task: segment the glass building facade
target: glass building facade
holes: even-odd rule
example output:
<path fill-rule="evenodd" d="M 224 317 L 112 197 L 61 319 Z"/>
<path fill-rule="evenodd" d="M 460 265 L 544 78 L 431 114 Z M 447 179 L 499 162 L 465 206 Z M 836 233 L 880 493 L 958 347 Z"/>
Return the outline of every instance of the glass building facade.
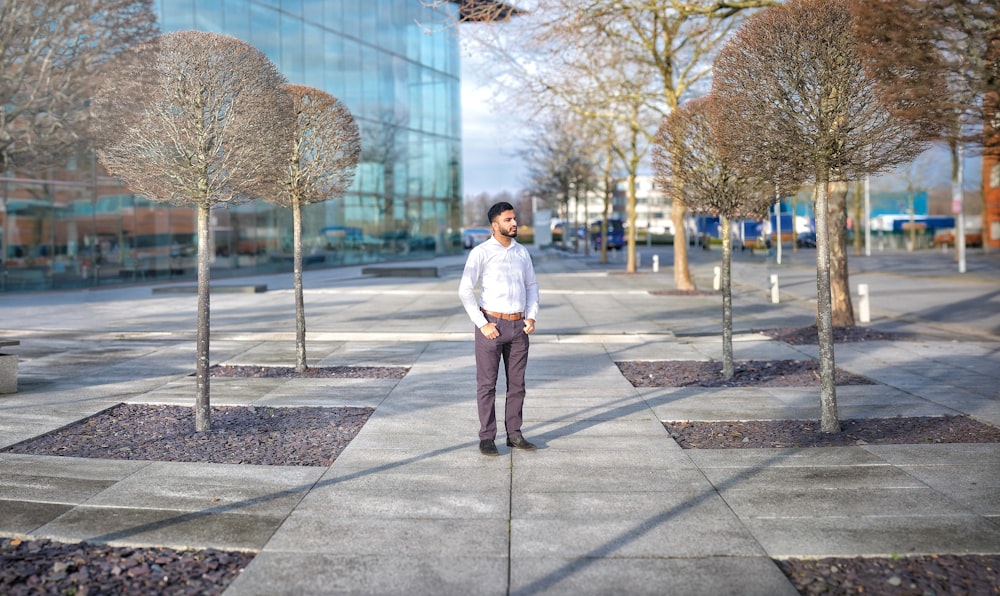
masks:
<path fill-rule="evenodd" d="M 345 102 L 362 130 L 362 153 L 352 188 L 343 196 L 303 208 L 303 247 L 306 268 L 426 257 L 461 250 L 461 140 L 459 47 L 454 29 L 440 26 L 459 11 L 458 3 L 431 8 L 419 0 L 157 0 L 154 5 L 163 32 L 194 29 L 231 35 L 254 45 L 268 56 L 291 83 L 320 88 Z M 132 194 L 115 179 L 104 176 L 92 156 L 44 176 L 13 175 L 3 178 L 0 230 L 4 259 L 0 291 L 56 289 L 195 277 L 196 219 L 195 210 L 152 201 Z M 242 205 L 214 209 L 211 226 L 214 277 L 291 270 L 292 240 L 291 210 L 259 200 Z"/>

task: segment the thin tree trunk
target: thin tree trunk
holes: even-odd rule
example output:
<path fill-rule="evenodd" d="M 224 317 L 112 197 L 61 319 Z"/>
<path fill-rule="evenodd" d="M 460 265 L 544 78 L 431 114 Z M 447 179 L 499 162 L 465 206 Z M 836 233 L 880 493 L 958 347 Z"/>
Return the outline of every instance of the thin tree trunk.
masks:
<path fill-rule="evenodd" d="M 637 272 L 638 264 L 637 254 L 636 195 L 636 184 L 634 171 L 629 173 L 627 184 L 627 219 L 629 223 L 627 230 L 627 239 L 626 243 L 627 247 L 626 270 L 627 273 L 633 273 Z"/>
<path fill-rule="evenodd" d="M 722 294 L 723 316 L 723 377 L 730 380 L 734 374 L 732 331 L 732 321 L 731 260 L 732 251 L 731 246 L 730 220 L 728 216 L 720 214 L 720 219 L 722 242 L 721 286 Z"/>
<path fill-rule="evenodd" d="M 195 407 L 195 432 L 205 432 L 211 429 L 210 404 L 210 266 L 209 226 L 210 208 L 205 202 L 198 206 L 197 217 L 198 257 L 198 299 L 197 309 L 196 370 L 197 393 Z"/>
<path fill-rule="evenodd" d="M 829 246 L 830 254 L 830 276 L 832 303 L 832 325 L 838 327 L 853 327 L 855 322 L 849 282 L 846 228 L 847 206 L 847 184 L 843 182 L 833 182 L 829 185 L 837 190 L 829 192 L 829 226 L 830 242 Z"/>
<path fill-rule="evenodd" d="M 293 221 L 293 281 L 295 297 L 296 337 L 296 372 L 304 372 L 307 368 L 305 338 L 306 333 L 303 292 L 302 273 L 303 262 L 302 249 L 302 206 L 300 201 L 294 200 L 292 205 Z"/>
<path fill-rule="evenodd" d="M 674 229 L 673 251 L 674 255 L 674 279 L 677 290 L 694 291 L 696 287 L 690 273 L 688 261 L 688 243 L 685 225 L 686 206 L 680 201 L 675 199 L 672 206 L 671 217 Z"/>
<path fill-rule="evenodd" d="M 816 219 L 817 253 L 817 323 L 821 392 L 820 396 L 821 416 L 820 428 L 822 432 L 838 432 L 840 428 L 838 417 L 836 396 L 834 346 L 833 338 L 830 270 L 830 245 L 829 218 L 822 216 L 828 212 L 828 171 L 820 169 L 817 173 L 815 191 L 815 212 L 819 215 Z"/>

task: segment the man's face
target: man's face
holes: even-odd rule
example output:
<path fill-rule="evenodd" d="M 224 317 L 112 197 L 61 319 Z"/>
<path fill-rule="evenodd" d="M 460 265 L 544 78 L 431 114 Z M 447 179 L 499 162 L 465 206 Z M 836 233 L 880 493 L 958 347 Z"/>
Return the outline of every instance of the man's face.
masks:
<path fill-rule="evenodd" d="M 508 210 L 501 213 L 494 223 L 496 231 L 501 235 L 511 238 L 516 238 L 517 234 L 517 225 L 515 213 L 513 210 Z"/>

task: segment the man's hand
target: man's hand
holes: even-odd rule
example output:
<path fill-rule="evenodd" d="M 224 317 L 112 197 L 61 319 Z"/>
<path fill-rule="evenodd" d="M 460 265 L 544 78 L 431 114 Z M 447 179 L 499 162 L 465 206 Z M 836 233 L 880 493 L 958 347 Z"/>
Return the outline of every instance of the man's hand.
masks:
<path fill-rule="evenodd" d="M 525 319 L 524 328 L 524 332 L 529 335 L 535 331 L 535 319 Z"/>
<path fill-rule="evenodd" d="M 498 338 L 500 334 L 496 326 L 493 322 L 489 322 L 480 328 L 481 333 L 488 339 L 493 339 Z"/>

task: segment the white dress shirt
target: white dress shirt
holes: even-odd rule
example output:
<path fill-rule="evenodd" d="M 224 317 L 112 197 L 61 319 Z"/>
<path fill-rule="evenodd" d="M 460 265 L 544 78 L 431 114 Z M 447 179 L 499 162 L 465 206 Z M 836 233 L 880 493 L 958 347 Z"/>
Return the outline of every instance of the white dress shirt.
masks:
<path fill-rule="evenodd" d="M 505 247 L 492 235 L 488 240 L 472 248 L 467 260 L 459 287 L 459 296 L 468 315 L 478 329 L 488 322 L 481 309 L 507 314 L 523 312 L 526 318 L 535 320 L 539 307 L 538 287 L 530 255 L 527 249 L 512 239 L 510 247 Z M 478 300 L 475 292 L 478 286 L 480 290 Z"/>

